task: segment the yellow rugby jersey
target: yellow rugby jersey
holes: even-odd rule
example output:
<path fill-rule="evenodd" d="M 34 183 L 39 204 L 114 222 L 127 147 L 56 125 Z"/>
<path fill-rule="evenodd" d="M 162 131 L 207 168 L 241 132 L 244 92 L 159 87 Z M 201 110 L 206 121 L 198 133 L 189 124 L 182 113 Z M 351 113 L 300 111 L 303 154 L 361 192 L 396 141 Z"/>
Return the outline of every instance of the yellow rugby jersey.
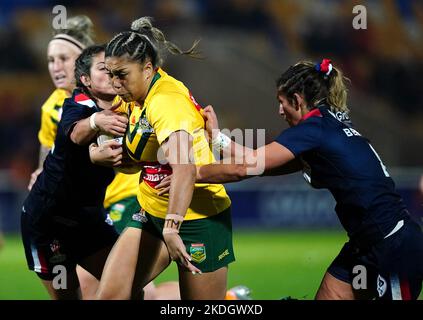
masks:
<path fill-rule="evenodd" d="M 125 147 L 131 158 L 140 163 L 143 167 L 141 175 L 140 192 L 137 197 L 140 205 L 148 212 L 154 216 L 164 218 L 167 213 L 169 195 L 157 196 L 158 191 L 154 187 L 165 177 L 172 173 L 169 164 L 161 165 L 157 159 L 163 159 L 158 152 L 160 146 L 173 132 L 181 130 L 187 131 L 193 138 L 193 152 L 196 165 L 212 164 L 215 160 L 204 134 L 204 120 L 194 99 L 187 88 L 179 81 L 170 76 L 160 68 L 153 80 L 143 106 L 135 104 L 131 106 L 121 106 L 118 111 L 129 113 L 129 127 L 125 139 Z M 222 184 L 195 184 L 192 200 L 184 220 L 191 220 L 205 218 L 220 213 L 229 207 L 231 202 Z"/>
<path fill-rule="evenodd" d="M 108 187 L 106 191 L 104 203 L 104 207 L 107 208 L 113 204 L 123 199 L 137 195 L 140 177 L 140 172 L 133 174 L 126 174 L 117 172 L 115 178 Z M 118 96 L 116 96 L 112 104 L 114 106 L 111 108 L 124 109 L 130 109 L 133 103 L 126 103 Z"/>
<path fill-rule="evenodd" d="M 137 195 L 140 177 L 140 173 L 132 174 L 126 174 L 118 172 L 114 179 L 108 187 L 106 191 L 104 203 L 104 207 L 107 208 L 111 206 L 112 204 L 129 197 Z"/>
<path fill-rule="evenodd" d="M 57 132 L 57 127 L 61 117 L 64 100 L 70 96 L 67 91 L 60 89 L 56 89 L 42 106 L 42 112 L 41 127 L 38 134 L 39 141 L 45 148 L 52 148 Z M 139 179 L 140 174 L 128 175 L 130 174 L 117 173 L 114 179 L 107 189 L 104 202 L 104 206 L 107 208 L 114 203 L 128 197 L 136 195 L 138 191 Z"/>
<path fill-rule="evenodd" d="M 56 89 L 46 101 L 42 106 L 41 117 L 41 127 L 38 134 L 38 138 L 42 146 L 48 148 L 52 148 L 54 143 L 57 131 L 57 127 L 61 117 L 62 111 L 62 107 L 65 99 L 71 96 L 66 90 L 60 89 Z"/>

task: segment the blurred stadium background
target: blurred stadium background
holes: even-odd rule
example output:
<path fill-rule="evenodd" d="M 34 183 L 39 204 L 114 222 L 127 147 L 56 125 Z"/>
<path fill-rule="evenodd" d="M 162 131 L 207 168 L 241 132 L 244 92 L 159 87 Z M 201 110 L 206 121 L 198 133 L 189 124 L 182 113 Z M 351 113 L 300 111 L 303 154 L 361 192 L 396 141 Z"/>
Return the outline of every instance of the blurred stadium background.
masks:
<path fill-rule="evenodd" d="M 5 246 L 0 252 L 0 299 L 47 299 L 47 295 L 34 275 L 27 270 L 19 235 L 20 209 L 30 174 L 37 165 L 39 143 L 37 133 L 40 123 L 40 106 L 54 89 L 47 70 L 46 48 L 51 35 L 52 9 L 57 3 L 66 6 L 68 16 L 85 13 L 94 21 L 98 42 L 106 42 L 114 33 L 128 29 L 132 20 L 143 15 L 152 16 L 168 38 L 186 48 L 197 38 L 201 38 L 200 48 L 206 59 L 198 60 L 168 57 L 165 69 L 189 86 L 200 105 L 213 104 L 219 116 L 222 128 L 266 128 L 266 142 L 270 141 L 287 125 L 277 116 L 278 105 L 275 98 L 275 79 L 291 64 L 302 59 L 318 60 L 329 56 L 351 80 L 349 103 L 352 117 L 359 131 L 370 139 L 394 178 L 399 191 L 418 220 L 422 221 L 423 183 L 421 178 L 423 171 L 423 101 L 420 94 L 423 83 L 423 2 L 411 0 L 370 0 L 366 1 L 306 0 L 120 0 L 76 0 L 72 1 L 28 0 L 1 0 L 0 8 L 0 227 L 5 233 Z M 333 210 L 334 202 L 328 192 L 311 190 L 298 175 L 285 177 L 253 180 L 227 186 L 232 198 L 237 262 L 230 267 L 229 285 L 244 284 L 252 288 L 255 299 L 277 299 L 287 296 L 312 299 L 325 270 L 346 239 Z M 367 30 L 354 30 L 352 8 L 359 3 L 367 8 Z M 175 278 L 175 269 L 171 268 L 159 280 Z"/>

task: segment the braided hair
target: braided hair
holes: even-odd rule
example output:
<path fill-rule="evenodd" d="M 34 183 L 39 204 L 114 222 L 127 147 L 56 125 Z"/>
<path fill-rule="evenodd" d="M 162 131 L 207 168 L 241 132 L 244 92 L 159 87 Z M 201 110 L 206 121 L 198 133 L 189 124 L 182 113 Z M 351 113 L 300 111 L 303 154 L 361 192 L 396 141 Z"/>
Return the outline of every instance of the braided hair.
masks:
<path fill-rule="evenodd" d="M 277 81 L 278 94 L 284 94 L 291 104 L 295 103 L 294 98 L 295 93 L 303 95 L 307 103 L 307 107 L 310 111 L 322 103 L 327 103 L 333 111 L 348 113 L 347 100 L 347 89 L 345 83 L 346 79 L 340 70 L 333 66 L 329 59 L 323 59 L 322 62 L 316 64 L 309 61 L 302 61 L 288 68 L 280 77 Z"/>
<path fill-rule="evenodd" d="M 105 53 L 106 57 L 116 56 L 119 57 L 128 54 L 130 59 L 144 63 L 148 57 L 151 61 L 153 67 L 158 67 L 162 65 L 163 61 L 160 52 L 162 47 L 172 54 L 177 55 L 186 55 L 192 57 L 198 57 L 199 53 L 194 49 L 197 47 L 199 40 L 195 41 L 191 48 L 185 51 L 181 50 L 178 46 L 166 39 L 162 31 L 153 26 L 150 17 L 142 17 L 132 22 L 131 29 L 130 31 L 125 31 L 118 34 L 110 40 L 106 47 Z"/>

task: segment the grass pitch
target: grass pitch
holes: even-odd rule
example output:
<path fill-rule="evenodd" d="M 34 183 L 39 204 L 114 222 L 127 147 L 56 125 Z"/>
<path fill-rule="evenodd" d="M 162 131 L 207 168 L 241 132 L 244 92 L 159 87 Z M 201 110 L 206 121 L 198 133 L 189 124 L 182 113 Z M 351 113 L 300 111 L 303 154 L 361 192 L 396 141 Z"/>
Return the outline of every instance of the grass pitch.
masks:
<path fill-rule="evenodd" d="M 229 272 L 228 287 L 239 285 L 245 285 L 252 289 L 252 298 L 275 300 L 288 296 L 300 299 L 313 299 L 322 277 L 326 269 L 347 239 L 345 233 L 341 231 L 295 231 L 281 230 L 268 232 L 245 230 L 234 230 L 234 243 L 237 262 L 230 265 Z M 19 235 L 8 235 L 5 239 L 5 246 L 0 252 L 0 299 L 48 299 L 48 296 L 40 282 L 34 273 L 27 270 L 22 244 Z M 172 264 L 156 281 L 156 283 L 177 279 L 176 265 Z"/>

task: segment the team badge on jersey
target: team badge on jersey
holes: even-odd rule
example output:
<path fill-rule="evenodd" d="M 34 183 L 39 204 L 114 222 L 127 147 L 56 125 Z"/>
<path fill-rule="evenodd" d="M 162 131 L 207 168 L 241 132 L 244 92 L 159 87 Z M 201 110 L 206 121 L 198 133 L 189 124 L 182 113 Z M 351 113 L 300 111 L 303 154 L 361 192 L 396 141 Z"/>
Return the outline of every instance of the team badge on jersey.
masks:
<path fill-rule="evenodd" d="M 140 125 L 138 129 L 138 133 L 142 134 L 146 133 L 146 134 L 150 133 L 150 134 L 154 132 L 154 130 L 153 128 L 148 121 L 147 118 L 143 117 L 140 117 L 139 124 Z"/>
<path fill-rule="evenodd" d="M 121 220 L 122 218 L 122 216 L 126 208 L 125 204 L 117 203 L 111 207 L 110 214 L 110 218 L 115 222 L 117 222 Z"/>
<path fill-rule="evenodd" d="M 190 255 L 191 257 L 194 262 L 199 263 L 203 262 L 206 258 L 206 249 L 204 244 L 202 243 L 198 243 L 194 244 L 191 244 L 190 249 Z"/>
<path fill-rule="evenodd" d="M 137 221 L 142 223 L 146 223 L 148 220 L 148 219 L 145 214 L 145 210 L 141 208 L 140 212 L 136 213 L 132 215 L 132 220 Z"/>
<path fill-rule="evenodd" d="M 66 260 L 66 255 L 60 253 L 60 248 L 61 246 L 58 240 L 55 240 L 50 244 L 50 248 L 53 254 L 49 259 L 49 262 L 54 263 L 58 263 L 62 262 Z"/>

